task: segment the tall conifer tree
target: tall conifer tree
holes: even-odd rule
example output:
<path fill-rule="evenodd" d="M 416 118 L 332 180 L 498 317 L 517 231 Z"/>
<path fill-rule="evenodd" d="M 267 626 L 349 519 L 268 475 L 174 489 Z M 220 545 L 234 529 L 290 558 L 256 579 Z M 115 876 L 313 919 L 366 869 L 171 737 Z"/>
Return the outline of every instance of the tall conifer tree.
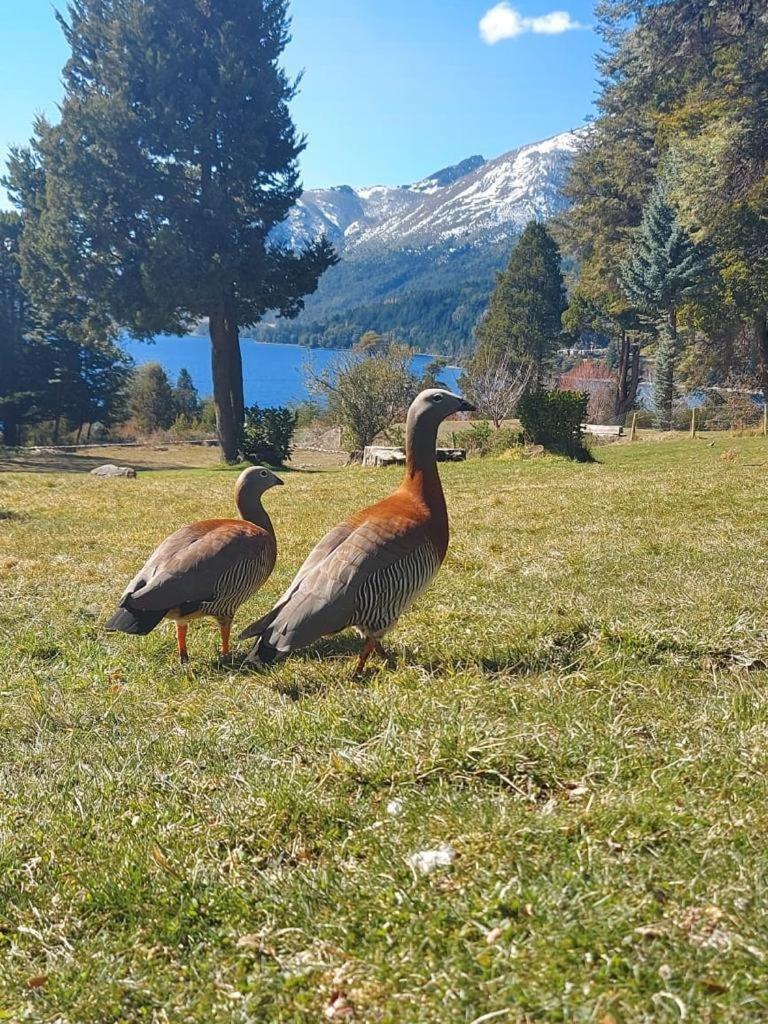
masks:
<path fill-rule="evenodd" d="M 186 368 L 182 368 L 179 372 L 173 391 L 174 406 L 177 413 L 186 416 L 196 416 L 200 410 L 200 400 L 198 391 L 189 372 Z"/>
<path fill-rule="evenodd" d="M 288 40 L 287 0 L 70 0 L 66 16 L 58 16 L 72 53 L 65 67 L 61 122 L 56 127 L 39 122 L 24 175 L 11 168 L 11 188 L 23 205 L 35 210 L 23 253 L 30 286 L 42 304 L 56 279 L 86 297 L 135 337 L 188 332 L 200 319 L 208 318 L 217 422 L 225 460 L 236 460 L 244 413 L 239 328 L 256 323 L 271 308 L 293 316 L 336 256 L 323 238 L 298 253 L 270 243 L 270 231 L 285 218 L 300 194 L 297 161 L 305 140 L 297 134 L 288 109 L 297 89 L 278 63 Z M 42 167 L 46 189 L 40 191 L 40 176 L 28 173 L 29 165 Z M 25 154 L 16 154 L 15 169 L 25 171 Z"/>
<path fill-rule="evenodd" d="M 478 328 L 477 337 L 481 350 L 531 366 L 533 381 L 540 384 L 562 333 L 561 319 L 567 303 L 558 246 L 544 226 L 532 220 L 526 227 L 512 253 L 507 268 L 499 274 L 486 316 Z"/>
<path fill-rule="evenodd" d="M 657 424 L 663 430 L 671 430 L 676 365 L 679 354 L 678 333 L 678 310 L 687 297 L 704 290 L 709 274 L 709 264 L 706 254 L 696 245 L 680 222 L 670 201 L 666 184 L 661 180 L 655 187 L 646 206 L 628 258 L 621 268 L 621 282 L 628 299 L 638 311 L 657 327 L 659 334 L 656 362 L 655 401 Z"/>

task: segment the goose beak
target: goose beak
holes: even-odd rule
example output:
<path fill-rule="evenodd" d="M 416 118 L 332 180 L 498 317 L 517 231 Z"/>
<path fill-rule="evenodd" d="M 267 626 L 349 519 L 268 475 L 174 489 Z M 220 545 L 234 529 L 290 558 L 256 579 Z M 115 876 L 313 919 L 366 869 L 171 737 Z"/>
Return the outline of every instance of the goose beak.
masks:
<path fill-rule="evenodd" d="M 275 477 L 275 485 L 282 486 L 284 486 L 284 482 L 281 478 Z"/>
<path fill-rule="evenodd" d="M 473 412 L 477 411 L 475 405 L 466 400 L 462 398 L 458 407 L 458 411 L 463 412 Z"/>

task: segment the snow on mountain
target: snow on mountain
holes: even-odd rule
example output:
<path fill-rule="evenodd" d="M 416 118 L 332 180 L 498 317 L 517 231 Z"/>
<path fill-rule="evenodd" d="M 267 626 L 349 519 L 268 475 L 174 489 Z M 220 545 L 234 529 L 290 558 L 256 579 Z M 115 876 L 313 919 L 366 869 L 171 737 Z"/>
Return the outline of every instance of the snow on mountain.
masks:
<path fill-rule="evenodd" d="M 518 148 L 490 161 L 476 155 L 452 167 L 445 168 L 410 186 L 375 186 L 356 190 L 346 186 L 304 192 L 285 225 L 278 230 L 277 237 L 293 245 L 325 234 L 338 250 L 350 257 L 355 251 L 376 248 L 423 248 L 442 243 L 468 244 L 477 241 L 495 241 L 516 233 L 532 218 L 544 219 L 561 211 L 566 204 L 562 193 L 572 156 L 583 134 L 584 128 Z"/>
<path fill-rule="evenodd" d="M 440 189 L 455 182 L 459 179 L 475 170 L 486 162 L 482 156 L 475 155 L 456 165 L 445 168 L 408 187 L 413 191 L 420 192 L 426 194 L 433 194 Z"/>

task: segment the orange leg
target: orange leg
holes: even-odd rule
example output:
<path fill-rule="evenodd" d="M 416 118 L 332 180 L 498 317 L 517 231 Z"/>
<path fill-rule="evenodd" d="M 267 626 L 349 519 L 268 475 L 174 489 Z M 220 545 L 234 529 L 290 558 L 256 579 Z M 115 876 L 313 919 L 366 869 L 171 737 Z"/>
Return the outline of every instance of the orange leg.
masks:
<path fill-rule="evenodd" d="M 184 665 L 189 662 L 186 643 L 188 625 L 177 622 L 176 626 L 177 636 L 178 651 L 181 664 Z"/>
<path fill-rule="evenodd" d="M 362 650 L 356 667 L 355 674 L 360 675 L 363 671 L 368 660 L 373 653 L 377 653 L 381 658 L 386 658 L 386 652 L 379 641 L 368 637 L 365 643 Z"/>
<path fill-rule="evenodd" d="M 222 648 L 222 657 L 228 657 L 230 651 L 231 623 L 219 623 L 220 628 Z"/>

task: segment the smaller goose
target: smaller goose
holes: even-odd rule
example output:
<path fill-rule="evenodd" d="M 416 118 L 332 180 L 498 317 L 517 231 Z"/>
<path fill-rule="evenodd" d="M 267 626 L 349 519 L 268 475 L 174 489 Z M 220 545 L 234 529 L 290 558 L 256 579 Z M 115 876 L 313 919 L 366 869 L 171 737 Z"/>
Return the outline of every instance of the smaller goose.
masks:
<path fill-rule="evenodd" d="M 240 519 L 216 519 L 197 522 L 179 529 L 159 545 L 122 595 L 118 609 L 106 626 L 107 630 L 147 636 L 165 617 L 176 622 L 178 652 L 182 665 L 188 662 L 186 642 L 188 624 L 195 619 L 209 615 L 218 621 L 222 639 L 222 656 L 228 656 L 232 623 L 238 607 L 259 590 L 271 575 L 276 561 L 277 549 L 273 525 L 261 502 L 265 490 L 284 482 L 266 468 L 254 467 L 245 470 L 236 481 L 235 498 Z"/>

